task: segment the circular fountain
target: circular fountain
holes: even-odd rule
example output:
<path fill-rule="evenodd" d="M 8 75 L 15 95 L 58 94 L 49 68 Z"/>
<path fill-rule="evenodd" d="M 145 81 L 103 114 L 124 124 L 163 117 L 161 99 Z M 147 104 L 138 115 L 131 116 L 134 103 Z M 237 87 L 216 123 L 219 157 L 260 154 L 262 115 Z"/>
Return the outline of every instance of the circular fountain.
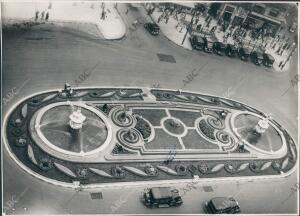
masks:
<path fill-rule="evenodd" d="M 61 154 L 67 156 L 77 156 L 82 157 L 87 155 L 91 155 L 100 151 L 104 148 L 105 145 L 109 144 L 112 134 L 111 128 L 106 116 L 96 109 L 87 105 L 83 102 L 72 102 L 69 101 L 65 102 L 60 102 L 47 105 L 36 112 L 30 123 L 32 139 L 43 149 L 56 155 Z"/>

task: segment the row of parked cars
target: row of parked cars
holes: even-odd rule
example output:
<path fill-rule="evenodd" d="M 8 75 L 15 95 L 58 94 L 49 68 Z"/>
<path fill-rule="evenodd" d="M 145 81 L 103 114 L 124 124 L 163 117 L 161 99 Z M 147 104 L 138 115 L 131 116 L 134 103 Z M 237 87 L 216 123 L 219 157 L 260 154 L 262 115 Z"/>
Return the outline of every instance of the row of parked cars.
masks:
<path fill-rule="evenodd" d="M 173 207 L 177 207 L 183 204 L 183 201 L 177 189 L 169 187 L 155 187 L 146 190 L 141 197 L 143 204 L 149 208 L 158 208 Z M 234 198 L 230 197 L 215 197 L 205 203 L 204 208 L 204 212 L 211 214 L 236 214 L 241 212 L 238 202 Z"/>
<path fill-rule="evenodd" d="M 272 67 L 275 60 L 274 59 L 270 54 L 264 53 L 261 52 L 257 50 L 251 51 L 249 48 L 245 47 L 238 47 L 238 49 L 235 45 L 229 44 L 224 44 L 224 43 L 211 40 L 211 38 L 207 37 L 197 36 L 199 35 L 193 35 L 190 39 L 191 44 L 193 48 L 194 49 L 198 50 L 202 50 L 208 53 L 215 53 L 219 55 L 221 55 L 225 54 L 230 57 L 234 57 L 238 55 L 239 56 L 241 60 L 246 61 L 250 58 L 253 63 L 257 65 L 262 65 L 262 64 L 268 67 Z"/>
<path fill-rule="evenodd" d="M 219 55 L 221 55 L 225 54 L 230 57 L 234 57 L 237 55 L 239 56 L 241 60 L 246 61 L 250 58 L 253 63 L 257 65 L 261 65 L 263 64 L 268 67 L 272 67 L 275 60 L 274 59 L 270 54 L 264 53 L 261 52 L 257 50 L 253 51 L 246 47 L 238 47 L 238 49 L 235 45 L 229 44 L 225 44 L 221 42 L 211 40 L 211 38 L 209 37 L 204 37 L 196 35 L 194 35 L 190 37 L 190 41 L 193 48 L 194 49 L 199 50 L 203 50 L 208 53 L 213 53 L 213 52 Z M 148 32 L 154 36 L 155 36 L 159 35 L 160 29 L 158 25 L 154 23 L 146 23 L 145 22 L 144 27 Z"/>

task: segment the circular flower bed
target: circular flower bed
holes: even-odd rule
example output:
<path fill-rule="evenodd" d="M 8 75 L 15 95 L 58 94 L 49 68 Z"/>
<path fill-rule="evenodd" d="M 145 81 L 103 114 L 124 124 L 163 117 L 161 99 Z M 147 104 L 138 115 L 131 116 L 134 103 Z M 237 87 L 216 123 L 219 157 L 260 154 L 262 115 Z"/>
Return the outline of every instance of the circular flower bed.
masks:
<path fill-rule="evenodd" d="M 281 167 L 280 162 L 275 160 L 275 161 L 272 162 L 272 168 L 278 172 L 279 174 L 281 171 Z"/>
<path fill-rule="evenodd" d="M 125 172 L 122 168 L 118 166 L 115 166 L 111 168 L 111 174 L 116 178 L 124 178 L 125 176 Z"/>
<path fill-rule="evenodd" d="M 187 169 L 185 165 L 179 164 L 181 165 L 176 165 L 175 169 L 179 176 L 180 175 L 186 175 L 187 173 Z"/>
<path fill-rule="evenodd" d="M 14 142 L 14 144 L 18 147 L 25 147 L 27 144 L 27 140 L 24 138 L 16 138 Z"/>
<path fill-rule="evenodd" d="M 135 123 L 136 123 L 136 119 L 128 112 L 123 110 L 119 108 L 114 110 L 111 116 L 112 121 L 118 126 L 123 127 L 129 127 Z"/>
<path fill-rule="evenodd" d="M 46 171 L 50 170 L 53 166 L 53 163 L 51 159 L 47 158 L 41 158 L 38 165 L 41 170 Z"/>
<path fill-rule="evenodd" d="M 131 143 L 135 143 L 138 141 L 138 137 L 139 138 L 137 133 L 135 133 L 137 132 L 130 129 L 128 129 L 126 133 L 123 134 L 123 138 L 126 142 Z"/>
<path fill-rule="evenodd" d="M 195 165 L 191 164 L 188 166 L 188 170 L 191 174 L 195 174 L 197 171 L 197 167 Z"/>
<path fill-rule="evenodd" d="M 230 163 L 226 163 L 224 167 L 227 172 L 232 173 L 236 173 L 237 171 L 236 167 L 232 164 Z"/>
<path fill-rule="evenodd" d="M 213 117 L 212 118 L 211 116 L 207 118 L 207 123 L 212 127 L 218 130 L 223 130 L 225 127 L 224 121 L 223 120 L 219 118 Z"/>
<path fill-rule="evenodd" d="M 254 161 L 255 162 L 250 163 L 249 166 L 250 170 L 257 173 L 260 172 L 260 164 L 259 163 Z"/>
<path fill-rule="evenodd" d="M 146 173 L 150 176 L 157 176 L 158 174 L 157 168 L 156 168 L 150 164 L 146 164 L 146 165 L 144 169 Z"/>
<path fill-rule="evenodd" d="M 87 168 L 84 168 L 80 169 L 80 168 L 76 170 L 77 176 L 82 179 L 86 179 L 88 176 L 88 172 Z"/>
<path fill-rule="evenodd" d="M 18 118 L 16 119 L 15 119 L 12 121 L 11 122 L 12 126 L 17 127 L 19 127 L 23 125 L 23 123 L 22 119 Z"/>
<path fill-rule="evenodd" d="M 198 166 L 198 170 L 203 174 L 204 174 L 208 173 L 209 169 L 207 164 L 203 163 L 199 165 Z"/>
<path fill-rule="evenodd" d="M 175 134 L 180 135 L 183 133 L 184 133 L 185 129 L 184 125 L 178 120 L 177 119 L 169 118 L 171 119 L 166 119 L 163 123 L 164 126 L 166 130 L 170 132 L 171 133 Z"/>
<path fill-rule="evenodd" d="M 166 99 L 170 99 L 174 98 L 174 95 L 169 93 L 163 93 L 163 95 Z"/>
<path fill-rule="evenodd" d="M 29 105 L 33 106 L 37 106 L 40 105 L 40 104 L 42 100 L 37 98 L 34 98 L 29 101 Z"/>

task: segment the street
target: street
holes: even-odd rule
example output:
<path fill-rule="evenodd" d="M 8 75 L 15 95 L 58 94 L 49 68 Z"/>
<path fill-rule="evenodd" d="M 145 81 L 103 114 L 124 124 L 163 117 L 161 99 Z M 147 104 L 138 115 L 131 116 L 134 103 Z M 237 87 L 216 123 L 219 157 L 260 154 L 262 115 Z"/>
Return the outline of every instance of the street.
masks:
<path fill-rule="evenodd" d="M 71 84 L 85 71 L 92 68 L 91 75 L 81 83 L 79 87 L 99 86 L 141 86 L 152 87 L 158 84 L 161 88 L 174 89 L 182 88 L 184 78 L 194 70 L 203 67 L 193 81 L 188 84 L 182 89 L 203 93 L 231 98 L 250 105 L 270 114 L 289 131 L 297 144 L 297 86 L 290 88 L 290 80 L 297 74 L 297 55 L 293 57 L 290 71 L 283 73 L 274 72 L 262 66 L 257 66 L 249 62 L 243 62 L 237 58 L 231 58 L 202 52 L 186 50 L 174 44 L 162 35 L 155 37 L 151 35 L 140 24 L 136 30 L 131 29 L 123 39 L 116 41 L 108 41 L 91 38 L 87 35 L 78 34 L 67 29 L 49 24 L 36 26 L 27 31 L 12 29 L 3 30 L 3 98 L 14 88 L 19 89 L 3 107 L 4 116 L 12 105 L 28 95 L 45 90 L 60 88 L 67 82 Z M 213 188 L 213 192 L 204 192 L 201 184 L 183 196 L 184 203 L 182 207 L 166 209 L 147 209 L 137 200 L 144 187 L 108 190 L 103 191 L 103 199 L 92 200 L 88 191 L 76 191 L 59 187 L 42 182 L 25 173 L 8 155 L 3 149 L 4 207 L 13 195 L 19 196 L 26 188 L 25 193 L 16 201 L 14 207 L 7 206 L 8 213 L 27 214 L 65 214 L 69 213 L 84 214 L 92 213 L 153 214 L 176 213 L 176 214 L 203 213 L 202 204 L 214 196 L 234 196 L 239 202 L 243 213 L 297 213 L 296 193 L 292 194 L 290 198 L 291 189 L 297 182 L 297 171 L 285 179 L 263 180 L 251 182 L 216 182 L 204 184 Z M 160 61 L 157 54 L 173 55 L 176 63 Z M 128 26 L 136 17 L 147 18 L 137 10 L 128 15 Z M 121 199 L 117 209 L 112 211 L 112 205 L 117 199 Z M 178 188 L 185 187 L 181 184 Z M 289 90 L 282 96 L 287 89 Z"/>

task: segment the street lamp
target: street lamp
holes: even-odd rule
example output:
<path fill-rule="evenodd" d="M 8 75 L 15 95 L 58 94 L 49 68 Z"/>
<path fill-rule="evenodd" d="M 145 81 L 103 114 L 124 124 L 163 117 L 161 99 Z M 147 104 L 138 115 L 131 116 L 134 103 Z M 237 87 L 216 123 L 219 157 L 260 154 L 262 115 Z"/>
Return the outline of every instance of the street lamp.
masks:
<path fill-rule="evenodd" d="M 196 10 L 194 7 L 194 9 L 191 21 L 190 22 L 187 27 L 187 29 L 182 42 L 181 44 L 182 46 L 187 36 L 188 32 L 191 28 L 196 12 Z"/>

